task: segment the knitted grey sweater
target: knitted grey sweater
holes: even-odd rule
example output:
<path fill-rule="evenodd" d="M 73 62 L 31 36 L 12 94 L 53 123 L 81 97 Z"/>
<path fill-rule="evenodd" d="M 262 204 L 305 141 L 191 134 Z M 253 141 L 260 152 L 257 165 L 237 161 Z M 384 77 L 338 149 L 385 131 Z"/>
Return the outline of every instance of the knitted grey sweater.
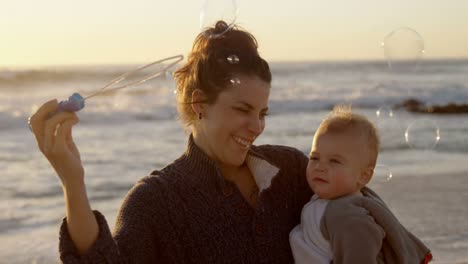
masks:
<path fill-rule="evenodd" d="M 99 225 L 99 234 L 96 242 L 83 256 L 79 255 L 68 233 L 65 218 L 60 231 L 60 258 L 65 263 L 252 263 L 294 263 L 288 240 L 290 230 L 299 223 L 301 210 L 312 194 L 306 181 L 305 172 L 308 159 L 302 152 L 290 147 L 266 145 L 256 147 L 252 146 L 248 156 L 252 159 L 252 174 L 262 174 L 265 170 L 275 177 L 256 179 L 261 191 L 256 209 L 251 207 L 234 184 L 224 179 L 215 163 L 198 148 L 190 137 L 186 151 L 181 157 L 160 171 L 154 171 L 151 175 L 140 180 L 129 192 L 120 210 L 113 235 L 110 231 L 103 215 L 94 211 Z M 262 162 L 268 165 L 254 165 Z"/>

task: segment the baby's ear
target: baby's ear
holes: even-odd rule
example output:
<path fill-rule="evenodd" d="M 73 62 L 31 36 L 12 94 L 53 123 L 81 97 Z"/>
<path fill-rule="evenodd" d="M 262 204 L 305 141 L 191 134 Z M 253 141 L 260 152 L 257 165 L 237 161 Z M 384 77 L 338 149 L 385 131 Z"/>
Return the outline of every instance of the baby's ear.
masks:
<path fill-rule="evenodd" d="M 372 177 L 374 172 L 374 168 L 370 166 L 366 168 L 362 171 L 362 172 L 360 176 L 358 181 L 361 186 L 365 186 L 370 181 Z"/>

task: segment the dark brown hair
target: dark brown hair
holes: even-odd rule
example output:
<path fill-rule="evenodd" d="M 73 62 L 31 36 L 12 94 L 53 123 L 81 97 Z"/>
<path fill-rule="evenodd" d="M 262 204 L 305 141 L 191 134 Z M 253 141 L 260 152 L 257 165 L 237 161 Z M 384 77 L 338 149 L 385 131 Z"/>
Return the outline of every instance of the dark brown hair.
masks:
<path fill-rule="evenodd" d="M 214 28 L 208 28 L 199 34 L 196 38 L 193 44 L 192 50 L 188 57 L 186 64 L 176 71 L 174 75 L 177 85 L 177 101 L 179 117 L 186 128 L 193 124 L 197 118 L 191 107 L 192 94 L 195 89 L 201 89 L 207 98 L 205 101 L 196 103 L 206 103 L 211 104 L 215 103 L 220 92 L 232 87 L 232 81 L 239 75 L 255 76 L 270 84 L 272 78 L 269 66 L 267 62 L 259 56 L 257 42 L 254 36 L 248 32 L 236 26 L 230 27 L 223 21 L 218 21 Z M 218 35 L 225 31 L 224 35 Z"/>

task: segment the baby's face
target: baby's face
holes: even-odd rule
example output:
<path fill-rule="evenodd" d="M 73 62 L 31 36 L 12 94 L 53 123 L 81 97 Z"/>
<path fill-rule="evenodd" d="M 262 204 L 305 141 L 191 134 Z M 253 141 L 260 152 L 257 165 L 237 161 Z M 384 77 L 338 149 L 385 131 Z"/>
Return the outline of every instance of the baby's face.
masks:
<path fill-rule="evenodd" d="M 357 192 L 365 183 L 363 179 L 366 173 L 372 173 L 372 169 L 368 166 L 369 154 L 367 150 L 366 141 L 359 134 L 351 132 L 335 133 L 324 132 L 326 133 L 316 133 L 314 138 L 307 168 L 307 181 L 314 192 L 322 199 L 332 199 Z"/>

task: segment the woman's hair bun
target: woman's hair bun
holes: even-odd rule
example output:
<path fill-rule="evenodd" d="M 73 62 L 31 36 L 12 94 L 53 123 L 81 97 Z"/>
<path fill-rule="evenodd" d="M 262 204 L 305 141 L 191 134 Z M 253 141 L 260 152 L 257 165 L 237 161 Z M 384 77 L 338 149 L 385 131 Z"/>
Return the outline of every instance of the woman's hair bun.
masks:
<path fill-rule="evenodd" d="M 227 31 L 227 30 L 229 26 L 225 21 L 218 21 L 215 26 L 212 30 L 212 33 L 215 34 L 222 34 Z"/>

